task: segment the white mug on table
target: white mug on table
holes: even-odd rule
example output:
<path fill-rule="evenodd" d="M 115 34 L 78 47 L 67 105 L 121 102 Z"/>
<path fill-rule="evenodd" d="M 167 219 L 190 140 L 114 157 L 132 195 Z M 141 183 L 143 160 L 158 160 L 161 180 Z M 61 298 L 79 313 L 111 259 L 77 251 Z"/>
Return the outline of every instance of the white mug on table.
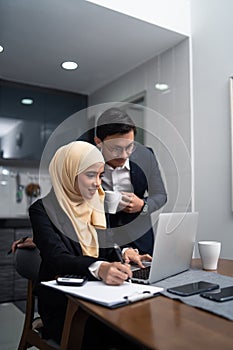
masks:
<path fill-rule="evenodd" d="M 202 262 L 202 266 L 204 270 L 215 270 L 217 269 L 218 261 L 220 255 L 221 247 L 221 242 L 217 241 L 200 241 L 199 240 L 198 245 L 200 256 Z"/>

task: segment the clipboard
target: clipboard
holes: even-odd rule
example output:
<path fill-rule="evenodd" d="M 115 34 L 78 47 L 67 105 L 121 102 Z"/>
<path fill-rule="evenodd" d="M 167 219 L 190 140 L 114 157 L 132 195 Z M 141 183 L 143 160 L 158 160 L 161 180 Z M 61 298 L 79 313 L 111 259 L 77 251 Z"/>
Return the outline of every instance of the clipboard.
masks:
<path fill-rule="evenodd" d="M 163 288 L 151 285 L 143 285 L 126 282 L 119 286 L 115 286 L 107 285 L 101 281 L 90 281 L 86 282 L 83 286 L 66 286 L 58 285 L 55 280 L 40 283 L 43 285 L 77 297 L 92 302 L 96 303 L 109 308 L 115 308 L 123 306 L 143 300 L 154 297 L 160 293 L 165 289 Z"/>

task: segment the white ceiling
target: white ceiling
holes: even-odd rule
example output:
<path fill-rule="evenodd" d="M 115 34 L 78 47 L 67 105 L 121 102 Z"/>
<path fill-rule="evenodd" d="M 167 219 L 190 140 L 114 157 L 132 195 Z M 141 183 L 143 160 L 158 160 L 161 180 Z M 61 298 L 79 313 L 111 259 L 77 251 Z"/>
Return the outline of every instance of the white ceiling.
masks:
<path fill-rule="evenodd" d="M 0 45 L 4 46 L 4 51 L 0 55 L 0 78 L 20 82 L 87 94 L 91 93 L 165 50 L 183 40 L 185 36 L 116 12 L 107 9 L 82 0 L 0 0 Z M 59 65 L 65 60 L 78 61 L 79 69 L 72 71 L 63 71 Z"/>

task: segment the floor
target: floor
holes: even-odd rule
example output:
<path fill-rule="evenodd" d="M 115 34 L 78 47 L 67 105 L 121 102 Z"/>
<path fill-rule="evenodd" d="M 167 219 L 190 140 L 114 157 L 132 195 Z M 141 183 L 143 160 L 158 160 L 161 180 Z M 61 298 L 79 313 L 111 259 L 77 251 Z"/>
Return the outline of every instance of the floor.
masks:
<path fill-rule="evenodd" d="M 24 321 L 23 305 L 19 305 L 17 306 L 13 303 L 1 303 L 0 306 L 0 350 L 17 350 L 22 330 Z M 29 349 L 36 349 L 34 346 Z"/>

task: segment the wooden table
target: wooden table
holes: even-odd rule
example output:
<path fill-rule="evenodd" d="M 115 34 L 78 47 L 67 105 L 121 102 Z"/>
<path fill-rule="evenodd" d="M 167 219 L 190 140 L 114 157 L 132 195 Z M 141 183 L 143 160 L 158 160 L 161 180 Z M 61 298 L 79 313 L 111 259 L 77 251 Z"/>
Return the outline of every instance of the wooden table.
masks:
<path fill-rule="evenodd" d="M 161 296 L 139 302 L 113 310 L 69 296 L 67 312 L 67 317 L 64 329 L 61 349 L 77 350 L 81 343 L 82 332 L 80 330 L 85 326 L 85 322 L 88 315 L 92 315 L 121 334 L 144 347 L 145 349 L 168 350 L 229 350 L 233 350 L 233 322 L 203 310 L 189 306 L 181 302 Z M 233 260 L 220 259 L 217 273 L 233 277 Z M 201 268 L 199 259 L 193 259 L 192 266 Z M 70 337 L 67 330 L 71 328 Z"/>

